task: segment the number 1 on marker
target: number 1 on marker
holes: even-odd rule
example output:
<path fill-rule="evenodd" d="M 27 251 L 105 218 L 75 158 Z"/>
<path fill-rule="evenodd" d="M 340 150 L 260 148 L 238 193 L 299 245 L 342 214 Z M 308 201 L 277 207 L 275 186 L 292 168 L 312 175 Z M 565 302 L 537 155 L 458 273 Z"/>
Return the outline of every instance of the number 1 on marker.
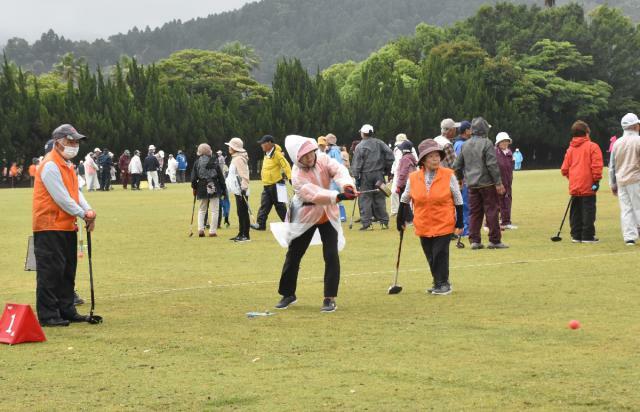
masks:
<path fill-rule="evenodd" d="M 12 314 L 14 315 L 11 315 L 11 322 L 6 332 L 7 333 L 11 335 L 13 333 L 12 328 L 15 320 L 16 314 Z"/>

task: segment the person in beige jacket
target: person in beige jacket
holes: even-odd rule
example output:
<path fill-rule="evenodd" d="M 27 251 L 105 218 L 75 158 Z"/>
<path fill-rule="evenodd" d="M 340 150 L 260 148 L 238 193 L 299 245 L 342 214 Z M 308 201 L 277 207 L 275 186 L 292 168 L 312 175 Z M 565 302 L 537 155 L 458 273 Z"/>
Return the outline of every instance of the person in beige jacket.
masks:
<path fill-rule="evenodd" d="M 239 226 L 239 230 L 238 235 L 230 239 L 235 242 L 250 242 L 250 225 L 248 199 L 249 195 L 249 174 L 248 161 L 249 159 L 242 140 L 238 137 L 234 137 L 228 142 L 224 144 L 229 147 L 229 152 L 232 157 L 231 162 L 226 180 L 227 189 L 229 193 L 233 193 L 235 197 Z"/>
<path fill-rule="evenodd" d="M 621 213 L 621 227 L 624 241 L 627 246 L 634 246 L 639 237 L 638 228 L 640 224 L 640 119 L 634 113 L 629 113 L 622 118 L 621 122 L 624 132 L 623 136 L 616 141 L 611 150 L 609 166 L 609 183 L 613 194 L 618 197 Z"/>

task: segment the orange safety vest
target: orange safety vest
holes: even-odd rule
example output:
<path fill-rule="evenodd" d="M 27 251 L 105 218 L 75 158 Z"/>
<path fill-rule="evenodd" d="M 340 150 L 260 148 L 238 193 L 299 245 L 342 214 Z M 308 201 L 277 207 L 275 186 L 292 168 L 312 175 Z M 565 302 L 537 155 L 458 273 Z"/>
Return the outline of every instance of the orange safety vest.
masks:
<path fill-rule="evenodd" d="M 31 165 L 30 165 L 28 170 L 29 174 L 31 177 L 35 177 L 37 166 L 33 164 Z"/>
<path fill-rule="evenodd" d="M 54 149 L 46 155 L 42 162 L 37 169 L 35 177 L 33 197 L 32 216 L 32 226 L 33 232 L 50 231 L 75 231 L 76 217 L 68 214 L 61 208 L 57 204 L 50 195 L 41 179 L 41 175 L 44 165 L 49 162 L 54 162 L 59 169 L 61 174 L 63 183 L 72 198 L 79 204 L 79 195 L 78 180 L 73 165 L 69 166 L 61 155 Z"/>
<path fill-rule="evenodd" d="M 440 166 L 428 192 L 425 182 L 425 170 L 421 169 L 412 173 L 409 175 L 410 187 L 410 194 L 414 208 L 414 218 L 413 223 L 416 235 L 423 237 L 434 237 L 448 235 L 453 233 L 455 228 L 455 207 L 450 187 L 450 181 L 454 171 Z"/>

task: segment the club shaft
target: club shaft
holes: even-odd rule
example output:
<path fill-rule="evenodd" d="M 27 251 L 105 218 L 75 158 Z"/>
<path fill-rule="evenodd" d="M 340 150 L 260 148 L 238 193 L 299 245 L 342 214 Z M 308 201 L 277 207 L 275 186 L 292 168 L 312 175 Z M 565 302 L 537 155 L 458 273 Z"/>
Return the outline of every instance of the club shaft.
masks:
<path fill-rule="evenodd" d="M 404 230 L 400 232 L 400 239 L 398 251 L 396 266 L 396 271 L 393 286 L 397 286 L 398 279 L 399 275 L 399 269 L 401 254 L 402 245 L 403 241 Z"/>

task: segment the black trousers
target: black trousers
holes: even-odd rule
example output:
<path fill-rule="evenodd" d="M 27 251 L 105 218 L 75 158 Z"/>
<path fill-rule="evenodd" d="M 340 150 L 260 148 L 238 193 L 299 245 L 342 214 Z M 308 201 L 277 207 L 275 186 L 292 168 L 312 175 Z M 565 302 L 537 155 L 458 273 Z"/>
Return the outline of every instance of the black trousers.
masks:
<path fill-rule="evenodd" d="M 248 209 L 248 205 L 244 199 L 241 195 L 234 195 L 235 197 L 238 218 L 239 224 L 239 231 L 238 236 L 243 236 L 249 239 L 250 222 Z"/>
<path fill-rule="evenodd" d="M 36 303 L 37 314 L 40 321 L 59 318 L 70 319 L 77 313 L 74 304 L 74 294 L 77 259 L 77 232 L 55 231 L 45 231 L 43 232 L 34 232 L 34 252 L 36 260 L 37 270 Z"/>
<path fill-rule="evenodd" d="M 322 241 L 323 257 L 325 262 L 324 281 L 324 297 L 337 297 L 340 277 L 340 264 L 338 250 L 338 233 L 329 221 L 323 224 L 315 225 L 300 236 L 292 241 L 288 249 L 282 271 L 278 292 L 282 296 L 290 296 L 295 294 L 297 285 L 297 280 L 301 261 L 314 235 L 316 228 L 319 230 Z"/>
<path fill-rule="evenodd" d="M 140 188 L 141 174 L 131 174 L 131 184 L 132 188 L 138 189 Z"/>
<path fill-rule="evenodd" d="M 420 239 L 424 254 L 426 256 L 433 279 L 434 286 L 438 287 L 444 284 L 449 284 L 449 249 L 451 238 L 451 234 L 435 237 L 421 237 Z"/>
<path fill-rule="evenodd" d="M 101 190 L 108 190 L 110 189 L 111 179 L 110 168 L 108 168 L 104 167 L 100 172 L 100 186 Z"/>
<path fill-rule="evenodd" d="M 361 218 L 361 222 L 364 227 L 369 226 L 374 218 L 381 223 L 388 224 L 389 218 L 386 208 L 386 197 L 381 192 L 374 192 L 362 195 L 359 199 Z M 380 181 L 384 181 L 384 173 L 381 171 L 375 172 L 363 173 L 361 177 L 361 191 L 376 189 L 376 183 Z"/>
<path fill-rule="evenodd" d="M 595 235 L 596 205 L 596 195 L 591 196 L 574 196 L 572 200 L 570 211 L 570 215 L 571 235 L 573 239 L 580 240 L 592 240 Z"/>
<path fill-rule="evenodd" d="M 261 197 L 261 203 L 257 217 L 257 223 L 260 228 L 265 228 L 268 216 L 273 206 L 275 206 L 276 211 L 281 221 L 284 221 L 287 212 L 286 203 L 278 202 L 277 195 L 277 190 L 276 183 L 272 185 L 265 185 Z"/>

